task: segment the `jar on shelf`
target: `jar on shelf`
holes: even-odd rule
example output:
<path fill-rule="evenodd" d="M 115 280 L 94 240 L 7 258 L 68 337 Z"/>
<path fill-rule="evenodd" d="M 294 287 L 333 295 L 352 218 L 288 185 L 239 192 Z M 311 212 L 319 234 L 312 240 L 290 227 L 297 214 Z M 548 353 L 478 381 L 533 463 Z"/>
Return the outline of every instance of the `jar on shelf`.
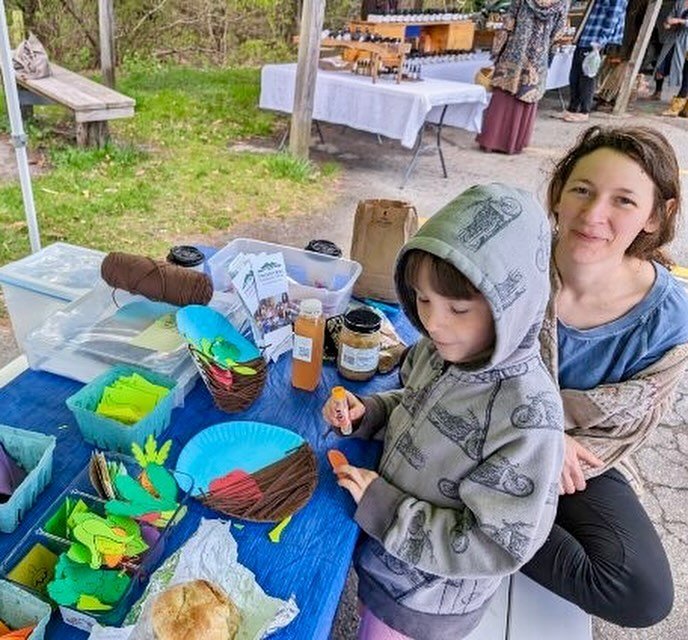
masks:
<path fill-rule="evenodd" d="M 357 308 L 345 314 L 343 320 L 343 325 L 339 337 L 339 347 L 337 363 L 339 373 L 346 379 L 357 381 L 366 381 L 375 375 L 379 363 L 381 318 L 374 312 L 366 308 Z"/>

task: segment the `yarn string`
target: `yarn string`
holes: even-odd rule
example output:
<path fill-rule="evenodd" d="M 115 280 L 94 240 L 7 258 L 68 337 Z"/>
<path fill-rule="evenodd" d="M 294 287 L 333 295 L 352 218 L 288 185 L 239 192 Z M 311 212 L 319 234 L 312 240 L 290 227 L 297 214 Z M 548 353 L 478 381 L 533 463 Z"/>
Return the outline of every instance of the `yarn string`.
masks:
<path fill-rule="evenodd" d="M 131 293 L 142 295 L 152 300 L 163 301 L 179 306 L 191 304 L 207 304 L 211 299 L 213 292 L 212 282 L 208 275 L 162 261 L 156 261 L 148 257 L 118 252 L 111 252 L 104 258 L 101 268 L 101 276 L 114 289 L 122 289 Z"/>

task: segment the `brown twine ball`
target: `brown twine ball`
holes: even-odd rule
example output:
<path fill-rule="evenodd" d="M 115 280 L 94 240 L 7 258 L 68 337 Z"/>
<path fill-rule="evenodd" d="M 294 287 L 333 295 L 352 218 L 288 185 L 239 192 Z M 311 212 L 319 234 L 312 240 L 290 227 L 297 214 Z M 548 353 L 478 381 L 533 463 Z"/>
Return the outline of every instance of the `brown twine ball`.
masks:
<path fill-rule="evenodd" d="M 193 304 L 207 304 L 213 296 L 212 280 L 205 274 L 166 262 L 154 260 L 148 257 L 120 252 L 111 252 L 104 259 L 101 268 L 101 276 L 111 286 L 116 289 L 122 289 L 131 293 L 143 295 L 151 300 L 162 301 L 178 306 Z"/>

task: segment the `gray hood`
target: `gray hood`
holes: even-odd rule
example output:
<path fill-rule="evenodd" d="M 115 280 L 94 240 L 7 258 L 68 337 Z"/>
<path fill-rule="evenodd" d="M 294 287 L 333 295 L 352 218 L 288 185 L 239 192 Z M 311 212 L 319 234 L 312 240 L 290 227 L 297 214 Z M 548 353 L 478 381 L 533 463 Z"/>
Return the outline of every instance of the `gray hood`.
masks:
<path fill-rule="evenodd" d="M 423 250 L 449 262 L 467 277 L 489 302 L 495 320 L 496 340 L 494 351 L 482 369 L 515 365 L 531 357 L 539 348 L 537 337 L 550 292 L 548 272 L 551 236 L 550 225 L 542 207 L 528 192 L 502 184 L 494 183 L 471 187 L 449 203 L 425 223 L 399 253 L 395 269 L 395 281 L 400 301 L 407 315 L 418 329 L 426 335 L 417 313 L 414 292 L 403 280 L 406 253 L 413 249 Z"/>

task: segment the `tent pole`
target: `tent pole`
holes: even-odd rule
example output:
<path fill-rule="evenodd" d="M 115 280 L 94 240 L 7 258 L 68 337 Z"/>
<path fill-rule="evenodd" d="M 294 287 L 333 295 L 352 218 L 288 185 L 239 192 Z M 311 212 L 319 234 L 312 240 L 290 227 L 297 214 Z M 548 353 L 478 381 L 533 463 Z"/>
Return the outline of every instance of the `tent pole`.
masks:
<path fill-rule="evenodd" d="M 17 88 L 16 84 L 7 24 L 4 0 L 0 0 L 0 62 L 11 132 L 11 139 L 15 151 L 22 194 L 30 241 L 31 251 L 36 253 L 41 247 L 39 232 L 33 197 L 27 152 L 27 137 L 24 131 L 21 115 Z"/>

